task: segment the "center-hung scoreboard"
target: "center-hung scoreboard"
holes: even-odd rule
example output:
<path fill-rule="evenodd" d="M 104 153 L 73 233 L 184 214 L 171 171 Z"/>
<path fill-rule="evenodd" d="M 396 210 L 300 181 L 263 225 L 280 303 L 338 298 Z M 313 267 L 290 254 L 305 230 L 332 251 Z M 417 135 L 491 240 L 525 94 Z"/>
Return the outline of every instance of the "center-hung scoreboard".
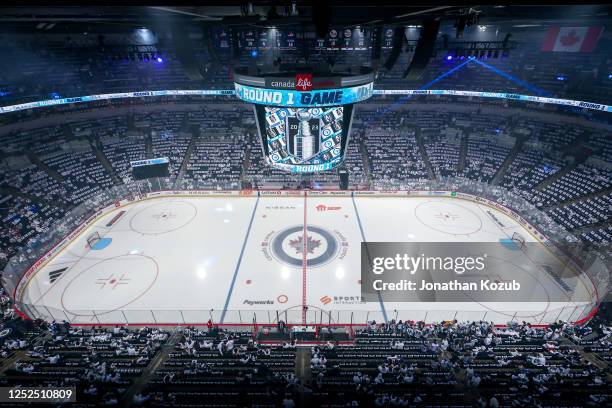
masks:
<path fill-rule="evenodd" d="M 343 162 L 348 145 L 354 104 L 372 97 L 375 75 L 372 70 L 362 68 L 358 74 L 345 74 L 306 72 L 285 72 L 266 75 L 249 75 L 246 70 L 237 69 L 234 74 L 235 89 L 237 97 L 242 100 L 253 104 L 256 121 L 262 149 L 266 161 L 273 167 L 295 173 L 313 173 L 334 169 Z"/>

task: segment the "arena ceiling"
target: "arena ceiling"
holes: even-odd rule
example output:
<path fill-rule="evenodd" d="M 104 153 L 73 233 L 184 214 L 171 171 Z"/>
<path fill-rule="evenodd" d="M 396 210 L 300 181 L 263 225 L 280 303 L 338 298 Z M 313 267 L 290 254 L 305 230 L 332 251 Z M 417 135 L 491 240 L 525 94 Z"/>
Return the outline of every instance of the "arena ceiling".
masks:
<path fill-rule="evenodd" d="M 608 24 L 612 21 L 612 7 L 606 3 L 587 5 L 579 1 L 556 5 L 534 5 L 532 1 L 513 1 L 511 6 L 476 4 L 458 1 L 414 1 L 401 4 L 391 0 L 369 1 L 346 1 L 332 0 L 294 1 L 288 0 L 246 1 L 225 0 L 221 1 L 190 1 L 188 6 L 165 5 L 160 3 L 153 6 L 133 1 L 130 6 L 124 6 L 122 2 L 111 2 L 103 6 L 83 6 L 73 2 L 58 2 L 53 7 L 35 6 L 5 6 L 0 8 L 0 30 L 23 31 L 33 31 L 42 26 L 46 31 L 78 31 L 86 28 L 89 32 L 104 31 L 120 31 L 126 28 L 177 22 L 196 25 L 265 25 L 286 26 L 326 24 L 344 26 L 373 26 L 383 24 L 417 24 L 426 18 L 438 18 L 451 21 L 467 13 L 473 13 L 485 24 L 532 26 L 569 23 Z"/>

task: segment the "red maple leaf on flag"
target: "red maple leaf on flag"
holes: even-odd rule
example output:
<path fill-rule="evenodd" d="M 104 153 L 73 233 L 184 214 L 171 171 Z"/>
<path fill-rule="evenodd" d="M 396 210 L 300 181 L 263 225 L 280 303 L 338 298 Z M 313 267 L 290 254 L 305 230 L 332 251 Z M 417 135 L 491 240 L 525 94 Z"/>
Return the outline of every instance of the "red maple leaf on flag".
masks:
<path fill-rule="evenodd" d="M 570 47 L 576 44 L 580 39 L 575 30 L 571 30 L 570 32 L 565 35 L 561 36 L 559 40 L 561 44 L 565 47 Z"/>

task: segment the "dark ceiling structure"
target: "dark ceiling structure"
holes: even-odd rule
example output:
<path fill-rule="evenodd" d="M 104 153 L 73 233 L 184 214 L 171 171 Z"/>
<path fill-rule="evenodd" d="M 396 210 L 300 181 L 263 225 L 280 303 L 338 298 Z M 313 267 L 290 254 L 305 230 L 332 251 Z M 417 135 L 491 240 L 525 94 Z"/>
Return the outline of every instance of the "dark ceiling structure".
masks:
<path fill-rule="evenodd" d="M 194 1 L 186 5 L 156 4 L 152 2 L 141 4 L 133 2 L 128 7 L 117 2 L 102 6 L 82 5 L 58 2 L 53 6 L 29 6 L 25 5 L 0 7 L 0 30 L 31 31 L 41 28 L 58 32 L 82 31 L 85 27 L 89 32 L 104 31 L 121 31 L 127 28 L 175 23 L 198 26 L 207 25 L 248 26 L 311 26 L 319 33 L 325 32 L 324 28 L 332 25 L 349 28 L 358 26 L 399 25 L 418 24 L 425 19 L 456 20 L 469 15 L 483 24 L 535 26 L 549 24 L 571 24 L 579 21 L 583 24 L 608 24 L 612 18 L 612 7 L 605 3 L 587 5 L 579 1 L 557 5 L 536 5 L 528 1 L 513 1 L 511 6 L 474 4 L 447 1 L 409 2 L 402 4 L 392 0 L 369 1 L 344 1 L 324 0 L 302 1 L 293 0 L 269 1 Z"/>

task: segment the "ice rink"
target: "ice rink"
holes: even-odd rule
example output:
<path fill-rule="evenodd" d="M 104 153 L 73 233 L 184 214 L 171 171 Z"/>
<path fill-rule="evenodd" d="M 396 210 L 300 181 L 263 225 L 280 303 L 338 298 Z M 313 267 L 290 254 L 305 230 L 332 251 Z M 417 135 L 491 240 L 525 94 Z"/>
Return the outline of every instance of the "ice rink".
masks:
<path fill-rule="evenodd" d="M 215 323 L 272 324 L 279 318 L 289 323 L 356 324 L 370 320 L 409 319 L 430 322 L 455 319 L 493 321 L 501 324 L 512 320 L 547 323 L 562 319 L 575 321 L 589 312 L 590 305 L 572 300 L 593 291 L 587 276 L 573 277 L 564 303 L 547 301 L 566 289 L 534 263 L 530 265 L 518 251 L 515 259 L 500 265 L 491 279 L 498 281 L 510 280 L 515 273 L 527 273 L 532 277 L 534 292 L 533 302 L 518 303 L 436 302 L 431 299 L 414 299 L 410 302 L 363 302 L 360 293 L 360 243 L 382 241 L 407 242 L 507 242 L 516 231 L 529 242 L 536 238 L 512 218 L 492 207 L 472 201 L 448 197 L 389 197 L 306 195 L 291 196 L 165 197 L 152 198 L 123 205 L 105 213 L 26 281 L 23 302 L 30 305 L 26 313 L 83 323 L 124 323 L 139 324 L 206 323 L 210 317 Z M 86 244 L 96 231 L 99 235 L 91 247 Z M 514 262 L 525 262 L 521 267 L 508 267 Z"/>

